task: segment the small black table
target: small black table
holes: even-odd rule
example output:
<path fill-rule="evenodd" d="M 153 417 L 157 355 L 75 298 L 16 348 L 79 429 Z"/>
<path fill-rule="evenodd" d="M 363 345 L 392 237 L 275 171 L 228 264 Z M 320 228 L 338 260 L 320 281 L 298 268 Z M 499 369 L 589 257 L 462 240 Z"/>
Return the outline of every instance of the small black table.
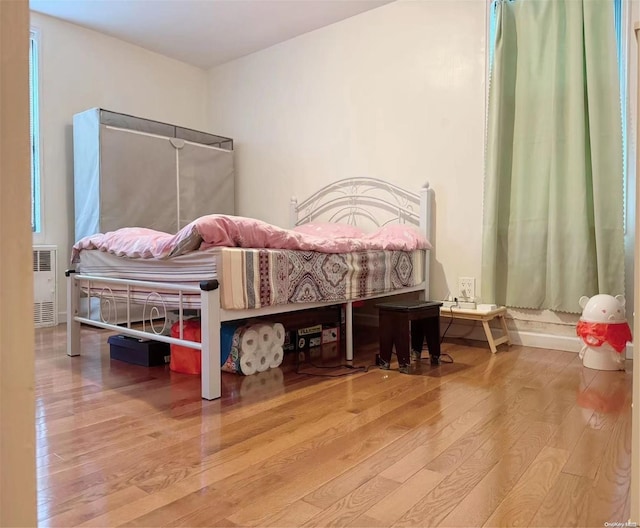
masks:
<path fill-rule="evenodd" d="M 420 354 L 425 337 L 429 351 L 431 365 L 440 365 L 440 312 L 441 302 L 431 301 L 406 300 L 378 304 L 379 314 L 379 341 L 381 365 L 388 368 L 394 343 L 400 371 L 408 373 L 410 364 L 410 347 L 415 353 Z"/>

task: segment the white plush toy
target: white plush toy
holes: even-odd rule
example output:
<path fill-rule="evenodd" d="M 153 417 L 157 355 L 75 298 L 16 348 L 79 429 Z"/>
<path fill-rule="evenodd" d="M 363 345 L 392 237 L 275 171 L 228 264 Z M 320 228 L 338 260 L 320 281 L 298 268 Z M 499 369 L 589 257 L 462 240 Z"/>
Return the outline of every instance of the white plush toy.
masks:
<path fill-rule="evenodd" d="M 585 367 L 600 370 L 624 370 L 624 354 L 626 343 L 632 339 L 631 332 L 625 316 L 625 299 L 621 294 L 615 297 L 605 294 L 599 294 L 590 298 L 585 296 L 580 298 L 579 303 L 583 312 L 577 327 L 576 331 L 583 341 L 584 345 L 579 354 Z"/>

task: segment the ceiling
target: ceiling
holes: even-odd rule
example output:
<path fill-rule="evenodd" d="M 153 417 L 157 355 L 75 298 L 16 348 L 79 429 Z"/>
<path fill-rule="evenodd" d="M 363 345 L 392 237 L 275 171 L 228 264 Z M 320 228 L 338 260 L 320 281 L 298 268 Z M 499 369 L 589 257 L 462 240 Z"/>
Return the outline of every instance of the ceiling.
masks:
<path fill-rule="evenodd" d="M 203 68 L 210 68 L 377 7 L 389 3 L 394 0 L 30 0 L 30 9 L 104 33 L 169 57 Z"/>

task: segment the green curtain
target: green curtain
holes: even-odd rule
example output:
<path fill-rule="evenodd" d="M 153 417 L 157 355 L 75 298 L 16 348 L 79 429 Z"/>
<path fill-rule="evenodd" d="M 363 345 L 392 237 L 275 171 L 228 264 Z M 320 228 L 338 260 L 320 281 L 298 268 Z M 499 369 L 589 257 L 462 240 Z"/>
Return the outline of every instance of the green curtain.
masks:
<path fill-rule="evenodd" d="M 621 116 L 613 4 L 612 0 L 501 0 L 498 5 L 494 59 L 490 83 L 483 226 L 482 300 L 512 307 L 580 312 L 579 297 L 599 293 L 619 294 L 624 292 L 623 178 Z"/>

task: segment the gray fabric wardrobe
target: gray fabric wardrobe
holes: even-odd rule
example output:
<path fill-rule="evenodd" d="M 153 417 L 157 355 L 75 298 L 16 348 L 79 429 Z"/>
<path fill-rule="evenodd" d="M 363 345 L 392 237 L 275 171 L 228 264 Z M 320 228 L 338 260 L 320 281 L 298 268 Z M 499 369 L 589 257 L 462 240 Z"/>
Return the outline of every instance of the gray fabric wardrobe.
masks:
<path fill-rule="evenodd" d="M 144 227 L 174 233 L 199 216 L 213 213 L 234 214 L 234 179 L 233 140 L 224 137 L 96 108 L 75 114 L 73 121 L 74 166 L 75 240 L 91 234 L 110 231 L 124 227 Z"/>
<path fill-rule="evenodd" d="M 85 236 L 126 227 L 143 227 L 174 233 L 199 216 L 213 213 L 234 214 L 234 167 L 232 139 L 93 107 L 73 116 L 75 231 L 75 242 Z M 119 324 L 127 321 L 126 303 L 117 304 L 113 321 L 108 299 L 93 297 L 89 300 L 85 297 L 80 300 L 81 312 L 94 320 L 103 320 L 105 306 L 110 321 Z M 131 321 L 142 321 L 144 312 L 142 306 L 134 305 L 129 316 Z"/>

